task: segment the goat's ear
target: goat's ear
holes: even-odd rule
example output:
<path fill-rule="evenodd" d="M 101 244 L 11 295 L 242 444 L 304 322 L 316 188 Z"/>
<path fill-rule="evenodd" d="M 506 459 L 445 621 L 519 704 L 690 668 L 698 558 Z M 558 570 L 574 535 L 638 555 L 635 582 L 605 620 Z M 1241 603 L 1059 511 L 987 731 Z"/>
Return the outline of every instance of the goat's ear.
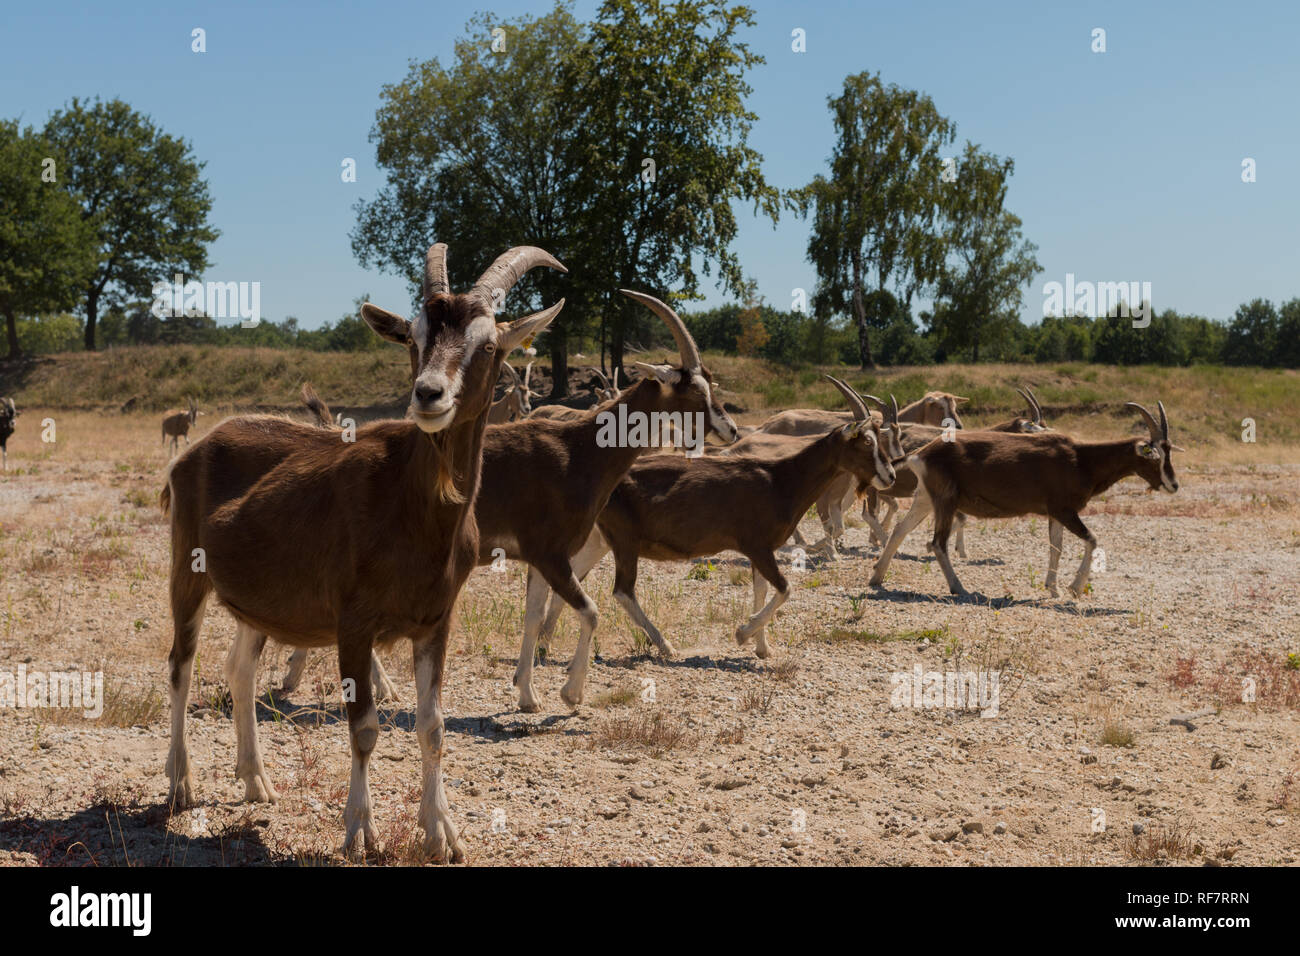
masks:
<path fill-rule="evenodd" d="M 972 400 L 969 397 L 953 396 L 954 401 L 958 404 L 968 403 Z"/>
<path fill-rule="evenodd" d="M 388 341 L 400 344 L 406 344 L 410 331 L 411 324 L 407 319 L 367 302 L 362 305 L 361 314 L 364 321 L 379 335 Z"/>
<path fill-rule="evenodd" d="M 653 376 L 664 384 L 672 386 L 680 383 L 682 371 L 669 365 L 659 365 L 637 362 L 633 365 L 645 374 Z"/>
<path fill-rule="evenodd" d="M 508 324 L 503 323 L 498 325 L 498 347 L 503 355 L 507 355 L 525 341 L 541 333 L 559 313 L 566 302 L 562 299 L 554 305 L 544 310 L 522 318 Z"/>
<path fill-rule="evenodd" d="M 1146 440 L 1139 440 L 1136 445 L 1136 451 L 1142 457 L 1155 460 L 1160 458 L 1161 454 L 1159 450 Z"/>

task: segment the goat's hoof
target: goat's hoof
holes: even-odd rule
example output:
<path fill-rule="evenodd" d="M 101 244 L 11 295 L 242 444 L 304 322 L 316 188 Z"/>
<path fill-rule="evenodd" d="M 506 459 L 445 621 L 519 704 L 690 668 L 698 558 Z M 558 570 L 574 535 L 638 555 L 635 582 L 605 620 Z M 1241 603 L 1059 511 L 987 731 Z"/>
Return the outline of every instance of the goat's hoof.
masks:
<path fill-rule="evenodd" d="M 540 712 L 541 707 L 530 687 L 520 696 L 519 707 L 520 711 L 526 713 L 535 713 Z"/>
<path fill-rule="evenodd" d="M 760 659 L 768 659 L 770 656 L 770 648 L 764 643 L 763 643 L 756 646 L 755 654 Z"/>
<path fill-rule="evenodd" d="M 666 640 L 658 646 L 658 652 L 660 657 L 665 660 L 673 660 L 676 656 L 676 650 L 672 644 Z"/>
<path fill-rule="evenodd" d="M 749 641 L 753 634 L 747 630 L 744 625 L 738 627 L 735 633 L 735 639 L 738 645 L 744 646 Z"/>
<path fill-rule="evenodd" d="M 276 689 L 276 693 L 281 694 L 288 694 L 294 692 L 300 684 L 300 679 L 291 679 L 287 673 L 281 683 Z"/>
<path fill-rule="evenodd" d="M 567 682 L 561 689 L 560 694 L 562 701 L 571 708 L 577 708 L 583 702 L 583 687 L 580 685 L 572 689 Z"/>
<path fill-rule="evenodd" d="M 395 689 L 390 683 L 384 686 L 375 685 L 374 694 L 377 703 L 393 703 L 400 702 L 400 698 Z"/>
<path fill-rule="evenodd" d="M 175 782 L 169 787 L 168 798 L 168 803 L 176 811 L 186 810 L 194 806 L 194 784 L 187 774 L 185 779 Z"/>
<path fill-rule="evenodd" d="M 279 795 L 267 776 L 263 773 L 259 773 L 248 776 L 244 780 L 246 790 L 244 802 L 249 803 L 276 803 L 279 799 Z"/>

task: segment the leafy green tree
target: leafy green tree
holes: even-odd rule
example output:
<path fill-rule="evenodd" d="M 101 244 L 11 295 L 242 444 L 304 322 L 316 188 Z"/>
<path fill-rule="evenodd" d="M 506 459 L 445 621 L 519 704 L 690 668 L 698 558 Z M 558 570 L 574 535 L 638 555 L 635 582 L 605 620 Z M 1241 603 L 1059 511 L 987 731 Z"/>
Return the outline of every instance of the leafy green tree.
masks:
<path fill-rule="evenodd" d="M 212 205 L 202 168 L 183 139 L 164 134 L 150 119 L 119 99 L 84 103 L 74 98 L 67 108 L 51 115 L 44 134 L 64 158 L 58 180 L 81 205 L 81 215 L 96 234 L 97 264 L 82 289 L 86 318 L 84 338 L 85 348 L 94 351 L 97 318 L 101 304 L 113 305 L 125 299 L 150 297 L 154 282 L 169 281 L 173 273 L 201 274 L 208 264 L 206 246 L 219 235 L 207 222 Z"/>
<path fill-rule="evenodd" d="M 1037 247 L 1021 237 L 1021 220 L 1003 207 L 1010 177 L 1014 170 L 1014 161 L 981 152 L 978 146 L 967 142 L 953 180 L 942 182 L 940 192 L 948 256 L 940 271 L 936 288 L 935 331 L 949 351 L 969 351 L 972 361 L 979 362 L 982 343 L 1005 347 L 1015 338 L 1024 289 L 1041 269 L 1034 255 Z"/>
<path fill-rule="evenodd" d="M 76 200 L 57 183 L 60 157 L 54 147 L 30 129 L 20 129 L 16 121 L 0 120 L 0 312 L 6 319 L 9 359 L 17 358 L 21 352 L 17 318 L 73 308 L 82 285 L 95 267 L 95 250 L 92 233 L 81 218 Z"/>
<path fill-rule="evenodd" d="M 720 0 L 603 0 L 588 36 L 569 63 L 569 82 L 582 134 L 577 140 L 574 188 L 580 200 L 576 217 L 568 224 L 581 244 L 578 257 L 589 300 L 604 300 L 612 369 L 621 368 L 626 340 L 637 322 L 652 322 L 647 312 L 614 292 L 630 286 L 666 297 L 665 289 L 678 288 L 683 300 L 698 296 L 697 262 L 705 276 L 716 270 L 720 285 L 741 296 L 744 274 L 731 246 L 738 231 L 732 204 L 746 201 L 776 222 L 780 196 L 763 178 L 760 155 L 747 144 L 755 114 L 744 105 L 750 90 L 745 73 L 764 60 L 737 38 L 740 31 L 753 25 L 752 9 Z"/>
<path fill-rule="evenodd" d="M 586 133 L 574 121 L 566 64 L 583 42 L 582 27 L 564 3 L 547 15 L 503 22 L 481 13 L 466 25 L 466 36 L 456 42 L 453 63 L 445 67 L 435 59 L 413 64 L 402 82 L 384 87 L 371 138 L 389 180 L 372 202 L 357 204 L 358 222 L 352 234 L 352 249 L 362 264 L 374 264 L 407 277 L 416 299 L 426 250 L 439 237 L 451 242 L 447 268 L 454 289 L 470 285 L 496 256 L 514 245 L 540 245 L 570 268 L 569 277 L 545 269 L 532 271 L 511 293 L 504 306 L 526 312 L 564 296 L 568 303 L 547 332 L 558 395 L 567 387 L 566 355 L 568 338 L 583 331 L 590 316 L 572 286 L 581 264 L 575 260 L 575 140 Z"/>
<path fill-rule="evenodd" d="M 1263 299 L 1256 299 L 1239 307 L 1227 331 L 1223 354 L 1224 364 L 1267 366 L 1275 364 L 1278 330 L 1278 314 L 1271 302 Z"/>
<path fill-rule="evenodd" d="M 1300 298 L 1293 298 L 1280 306 L 1279 313 L 1274 364 L 1288 368 L 1300 368 Z"/>
<path fill-rule="evenodd" d="M 812 305 L 818 314 L 849 313 L 858 331 L 860 366 L 874 368 L 869 330 L 886 326 L 888 312 L 870 309 L 868 292 L 899 288 L 908 303 L 917 290 L 937 279 L 946 254 L 946 244 L 933 228 L 940 208 L 941 147 L 954 141 L 955 127 L 937 111 L 931 99 L 922 93 L 882 84 L 877 74 L 861 73 L 846 78 L 841 96 L 830 98 L 836 137 L 828 178 L 818 175 L 809 185 L 789 193 L 788 203 L 802 215 L 813 217 L 807 254 L 819 277 Z M 882 308 L 886 301 L 878 297 L 873 301 Z"/>

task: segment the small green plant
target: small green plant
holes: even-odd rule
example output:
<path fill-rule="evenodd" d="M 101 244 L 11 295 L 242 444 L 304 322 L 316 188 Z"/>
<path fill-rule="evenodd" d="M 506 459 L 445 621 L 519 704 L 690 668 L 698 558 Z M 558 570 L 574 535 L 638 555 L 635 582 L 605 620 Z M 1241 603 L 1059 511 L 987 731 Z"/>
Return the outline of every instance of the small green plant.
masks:
<path fill-rule="evenodd" d="M 1286 660 L 1286 668 L 1293 670 L 1300 670 L 1300 653 L 1288 653 Z"/>
<path fill-rule="evenodd" d="M 851 608 L 851 616 L 854 621 L 860 620 L 865 611 L 865 605 L 866 593 L 864 592 L 857 595 L 848 596 Z"/>
<path fill-rule="evenodd" d="M 688 574 L 688 579 L 691 580 L 705 581 L 709 579 L 710 575 L 715 568 L 711 561 L 706 560 L 693 565 L 691 570 Z"/>

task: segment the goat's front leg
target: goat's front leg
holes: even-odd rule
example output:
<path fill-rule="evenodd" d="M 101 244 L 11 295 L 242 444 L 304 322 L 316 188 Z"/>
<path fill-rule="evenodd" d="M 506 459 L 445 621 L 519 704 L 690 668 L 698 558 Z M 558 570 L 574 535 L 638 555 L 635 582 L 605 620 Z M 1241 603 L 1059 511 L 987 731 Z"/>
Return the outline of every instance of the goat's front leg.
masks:
<path fill-rule="evenodd" d="M 296 648 L 289 656 L 286 669 L 281 679 L 279 693 L 285 694 L 293 692 L 300 685 L 309 657 L 309 650 L 305 648 Z"/>
<path fill-rule="evenodd" d="M 236 776 L 245 783 L 245 802 L 275 802 L 279 796 L 265 771 L 258 737 L 256 719 L 256 679 L 257 665 L 267 636 L 241 621 L 225 663 L 225 671 L 231 695 L 237 742 L 237 757 Z"/>
<path fill-rule="evenodd" d="M 378 740 L 379 724 L 369 678 L 369 667 L 372 643 L 369 633 L 341 629 L 338 635 L 340 672 L 343 683 L 352 754 L 352 767 L 345 815 L 346 833 L 343 850 L 346 855 L 356 856 L 356 838 L 359 832 L 363 837 L 366 851 L 377 850 L 377 836 L 373 822 L 372 805 L 368 774 L 369 760 Z"/>
<path fill-rule="evenodd" d="M 445 743 L 445 726 L 441 703 L 441 692 L 450 619 L 449 615 L 435 626 L 433 635 L 424 640 L 413 644 L 413 658 L 417 692 L 416 730 L 422 753 L 423 791 L 418 820 L 425 831 L 424 850 L 434 862 L 464 862 L 465 850 L 457 828 L 452 821 L 448 802 L 443 785 L 441 767 Z"/>
<path fill-rule="evenodd" d="M 932 510 L 931 502 L 923 490 L 923 486 L 918 485 L 912 506 L 904 517 L 898 522 L 885 545 L 874 567 L 873 573 L 869 581 L 870 586 L 877 587 L 882 584 L 892 558 L 905 538 Z"/>
<path fill-rule="evenodd" d="M 1053 518 L 1049 518 L 1049 554 L 1048 567 L 1044 585 L 1052 597 L 1059 597 L 1057 578 L 1059 561 L 1062 553 L 1063 539 L 1063 525 Z"/>
<path fill-rule="evenodd" d="M 754 598 L 753 613 L 748 621 L 737 629 L 735 636 L 738 644 L 744 645 L 752 637 L 756 638 L 756 656 L 765 659 L 771 655 L 766 639 L 765 628 L 778 608 L 789 599 L 789 583 L 781 572 L 774 556 L 769 552 L 755 551 L 748 555 L 751 562 Z M 777 589 L 771 600 L 764 605 L 763 601 L 769 582 Z"/>
<path fill-rule="evenodd" d="M 966 515 L 958 512 L 955 516 L 955 527 L 956 531 L 954 544 L 959 557 L 965 560 L 967 557 L 964 541 L 964 533 L 966 525 Z"/>

